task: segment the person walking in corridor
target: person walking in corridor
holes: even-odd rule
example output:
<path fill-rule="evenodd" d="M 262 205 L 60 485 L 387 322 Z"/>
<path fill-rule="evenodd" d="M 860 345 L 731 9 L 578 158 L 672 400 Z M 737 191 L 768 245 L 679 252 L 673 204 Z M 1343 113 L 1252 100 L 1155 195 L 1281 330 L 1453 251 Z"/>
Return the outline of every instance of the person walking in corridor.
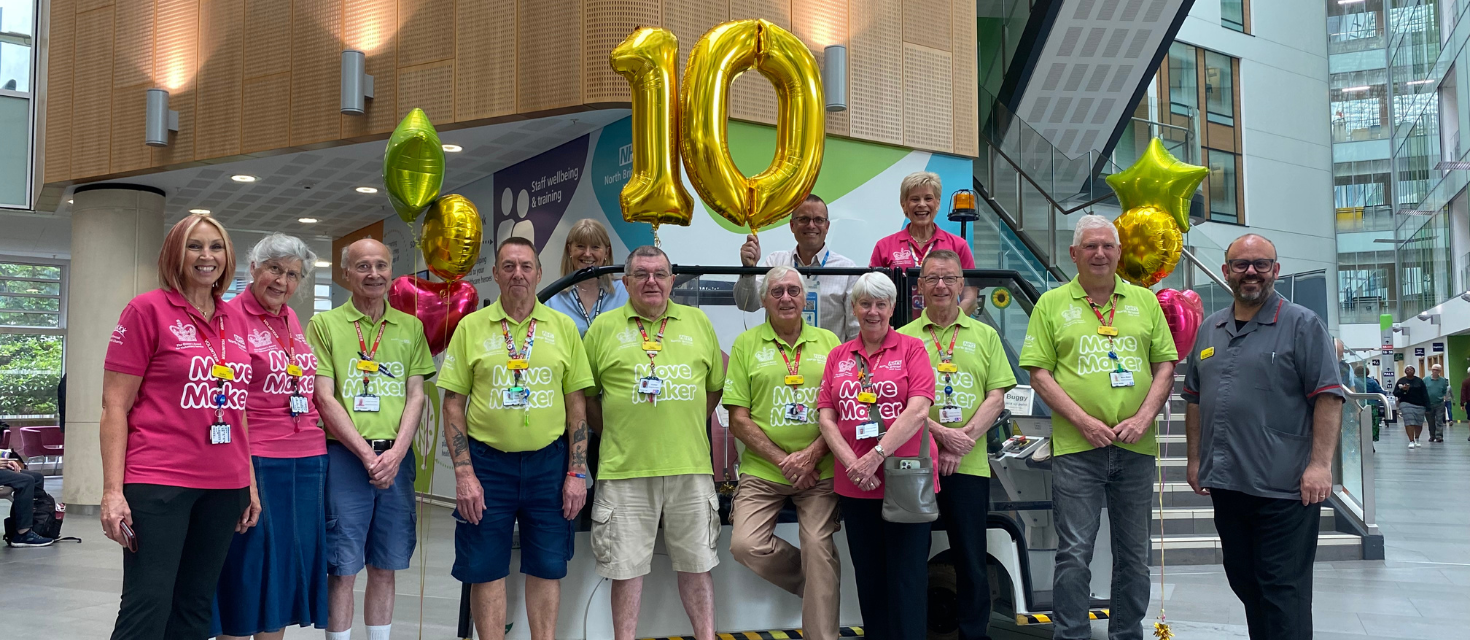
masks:
<path fill-rule="evenodd" d="M 1393 394 L 1398 401 L 1398 407 L 1400 418 L 1403 422 L 1409 442 L 1408 447 L 1412 449 L 1421 447 L 1420 438 L 1426 418 L 1426 411 L 1429 404 L 1429 397 L 1423 380 L 1415 375 L 1417 370 L 1412 366 L 1405 366 L 1404 375 L 1396 381 Z"/>

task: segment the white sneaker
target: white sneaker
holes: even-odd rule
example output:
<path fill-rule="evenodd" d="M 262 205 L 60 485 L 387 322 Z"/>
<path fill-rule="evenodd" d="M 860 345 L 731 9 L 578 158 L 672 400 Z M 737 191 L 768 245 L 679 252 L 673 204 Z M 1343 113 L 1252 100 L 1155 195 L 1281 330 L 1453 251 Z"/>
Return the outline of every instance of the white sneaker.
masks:
<path fill-rule="evenodd" d="M 1422 447 L 1422 443 L 1418 442 L 1420 441 L 1415 440 L 1412 445 L 1415 448 L 1420 448 Z"/>
<path fill-rule="evenodd" d="M 1411 439 L 1408 443 L 1407 448 L 1410 449 L 1414 449 L 1416 445 L 1416 443 L 1412 440 Z"/>

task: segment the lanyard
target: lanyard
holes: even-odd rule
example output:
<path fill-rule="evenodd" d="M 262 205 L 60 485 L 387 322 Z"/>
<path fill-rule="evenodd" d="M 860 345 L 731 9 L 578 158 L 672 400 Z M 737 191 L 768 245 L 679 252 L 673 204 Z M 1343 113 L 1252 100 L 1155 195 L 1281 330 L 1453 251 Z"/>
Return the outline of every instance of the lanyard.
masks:
<path fill-rule="evenodd" d="M 794 351 L 794 364 L 792 359 L 788 359 L 784 347 L 779 340 L 775 343 L 783 359 L 789 377 L 798 377 L 801 361 L 802 346 L 798 346 Z M 801 382 L 789 385 L 794 388 L 800 386 Z"/>
<path fill-rule="evenodd" d="M 655 338 L 651 342 L 645 327 L 640 318 L 635 317 L 635 322 L 638 328 L 644 344 L 645 352 L 649 357 L 650 361 L 650 376 L 654 375 L 653 370 L 656 356 L 661 350 L 662 341 L 669 318 L 665 317 L 661 323 Z M 657 348 L 649 349 L 650 342 L 657 346 Z"/>
<path fill-rule="evenodd" d="M 374 362 L 375 354 L 379 347 L 386 328 L 386 319 L 383 319 L 379 327 L 378 333 L 370 351 L 368 348 L 362 331 L 360 325 L 360 320 L 354 322 L 354 326 L 356 330 L 361 350 L 359 354 L 365 362 Z M 370 395 L 369 390 L 370 374 L 368 370 L 363 370 L 363 376 L 364 388 L 363 395 Z M 385 375 L 393 376 L 385 372 Z"/>
<path fill-rule="evenodd" d="M 800 266 L 809 267 L 813 265 L 809 264 L 805 265 L 801 264 L 801 260 L 798 248 L 793 250 L 792 254 L 794 266 Z M 823 252 L 822 261 L 816 266 L 825 267 L 827 262 L 830 257 L 830 249 L 827 249 Z M 814 255 L 813 264 L 816 264 L 815 257 Z"/>
<path fill-rule="evenodd" d="M 922 256 L 919 253 L 918 248 L 915 244 L 911 236 L 909 237 L 908 243 L 915 261 L 914 266 L 922 266 L 924 260 L 930 252 L 932 252 L 937 245 L 937 238 L 932 238 L 928 244 L 929 248 L 925 250 Z M 936 237 L 938 230 L 936 227 Z"/>
<path fill-rule="evenodd" d="M 854 351 L 854 359 L 858 367 L 859 373 L 859 382 L 862 393 L 871 394 L 873 398 L 872 402 L 863 403 L 867 408 L 869 421 L 877 423 L 882 427 L 882 423 L 877 420 L 875 409 L 877 402 L 877 398 L 876 394 L 872 392 L 873 384 L 868 369 L 867 361 L 866 357 Z M 862 402 L 861 397 L 857 401 Z"/>
<path fill-rule="evenodd" d="M 593 320 L 600 315 L 606 296 L 606 291 L 599 287 L 599 292 L 590 315 L 585 309 L 575 288 L 569 289 L 566 293 L 572 303 L 571 305 L 577 310 L 590 329 Z"/>
<path fill-rule="evenodd" d="M 955 346 L 958 333 L 961 327 L 958 322 L 956 322 L 947 351 L 941 344 L 940 339 L 932 324 L 929 329 L 937 351 L 942 362 L 947 363 L 951 362 L 955 351 Z"/>
<path fill-rule="evenodd" d="M 1090 297 L 1084 297 L 1100 323 L 1098 333 L 1108 337 L 1109 343 L 1108 356 L 1113 363 L 1115 373 L 1125 372 L 1126 370 L 1116 352 L 1114 338 L 1118 333 L 1113 324 L 1118 304 L 1118 296 L 1115 292 L 1110 298 L 1111 308 L 1107 320 L 1105 321 L 1097 304 L 1092 301 Z"/>
<path fill-rule="evenodd" d="M 537 323 L 535 319 L 532 319 L 528 328 L 524 344 L 521 351 L 516 351 L 514 341 L 507 321 L 503 318 L 501 322 L 503 335 L 508 356 L 512 362 L 510 367 L 514 372 L 516 386 L 520 386 L 521 370 L 525 368 L 520 364 L 528 365 L 534 342 L 534 335 Z"/>
<path fill-rule="evenodd" d="M 190 314 L 191 323 L 200 330 L 200 340 L 209 350 L 216 364 L 211 369 L 211 375 L 215 380 L 216 392 L 213 397 L 215 408 L 215 424 L 223 424 L 223 408 L 228 400 L 223 388 L 227 378 L 233 379 L 233 373 L 229 368 L 223 356 L 227 355 L 227 342 L 224 335 L 224 316 L 218 312 L 218 304 L 216 314 L 219 320 L 220 350 L 216 351 L 207 334 L 208 322 L 201 328 L 196 318 Z"/>
<path fill-rule="evenodd" d="M 1115 293 L 1110 299 L 1111 306 L 1108 318 L 1104 320 L 1098 305 L 1091 300 L 1090 296 L 1085 298 L 1100 323 L 1102 327 L 1112 328 L 1117 307 L 1118 294 Z M 1111 335 L 1117 335 L 1114 331 Z"/>

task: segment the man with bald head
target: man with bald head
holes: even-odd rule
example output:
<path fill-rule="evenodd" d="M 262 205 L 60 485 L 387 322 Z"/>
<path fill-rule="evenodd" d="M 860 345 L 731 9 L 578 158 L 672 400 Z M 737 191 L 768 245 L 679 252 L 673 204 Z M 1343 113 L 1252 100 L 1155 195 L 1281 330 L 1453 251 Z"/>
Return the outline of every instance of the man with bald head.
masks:
<path fill-rule="evenodd" d="M 366 567 L 369 576 L 364 601 L 364 616 L 369 640 L 389 640 L 397 570 L 407 569 L 416 543 L 414 527 L 414 485 L 417 460 L 411 444 L 425 403 L 424 380 L 436 371 L 420 320 L 390 307 L 386 300 L 392 278 L 392 256 L 385 244 L 369 238 L 353 242 L 341 254 L 342 275 L 352 295 L 346 304 L 313 317 L 305 334 L 317 361 L 314 396 L 327 433 L 329 459 L 325 490 L 329 607 L 327 640 L 347 640 L 353 624 L 355 576 Z"/>
<path fill-rule="evenodd" d="M 1332 492 L 1331 462 L 1337 446 L 1344 397 L 1335 345 L 1322 320 L 1314 312 L 1284 299 L 1273 290 L 1280 271 L 1275 245 L 1260 235 L 1246 234 L 1228 245 L 1222 271 L 1233 293 L 1233 304 L 1205 319 L 1189 357 L 1182 395 L 1186 402 L 1187 481 L 1198 494 L 1211 496 L 1228 581 L 1244 606 L 1252 640 L 1312 638 L 1312 569 L 1318 539 L 1321 505 Z"/>

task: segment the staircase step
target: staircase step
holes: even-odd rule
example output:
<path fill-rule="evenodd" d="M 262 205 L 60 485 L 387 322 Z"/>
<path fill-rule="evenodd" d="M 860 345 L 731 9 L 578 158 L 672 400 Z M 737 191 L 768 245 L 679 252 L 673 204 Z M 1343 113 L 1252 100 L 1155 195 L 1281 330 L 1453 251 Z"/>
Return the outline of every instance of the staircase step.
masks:
<path fill-rule="evenodd" d="M 1150 562 L 1151 566 L 1160 566 L 1161 549 L 1168 566 L 1204 565 L 1224 563 L 1218 536 L 1212 535 L 1153 537 L 1152 542 L 1153 548 Z M 1362 542 L 1360 537 L 1354 534 L 1334 532 L 1322 532 L 1319 536 L 1315 562 L 1329 562 L 1362 559 Z"/>

